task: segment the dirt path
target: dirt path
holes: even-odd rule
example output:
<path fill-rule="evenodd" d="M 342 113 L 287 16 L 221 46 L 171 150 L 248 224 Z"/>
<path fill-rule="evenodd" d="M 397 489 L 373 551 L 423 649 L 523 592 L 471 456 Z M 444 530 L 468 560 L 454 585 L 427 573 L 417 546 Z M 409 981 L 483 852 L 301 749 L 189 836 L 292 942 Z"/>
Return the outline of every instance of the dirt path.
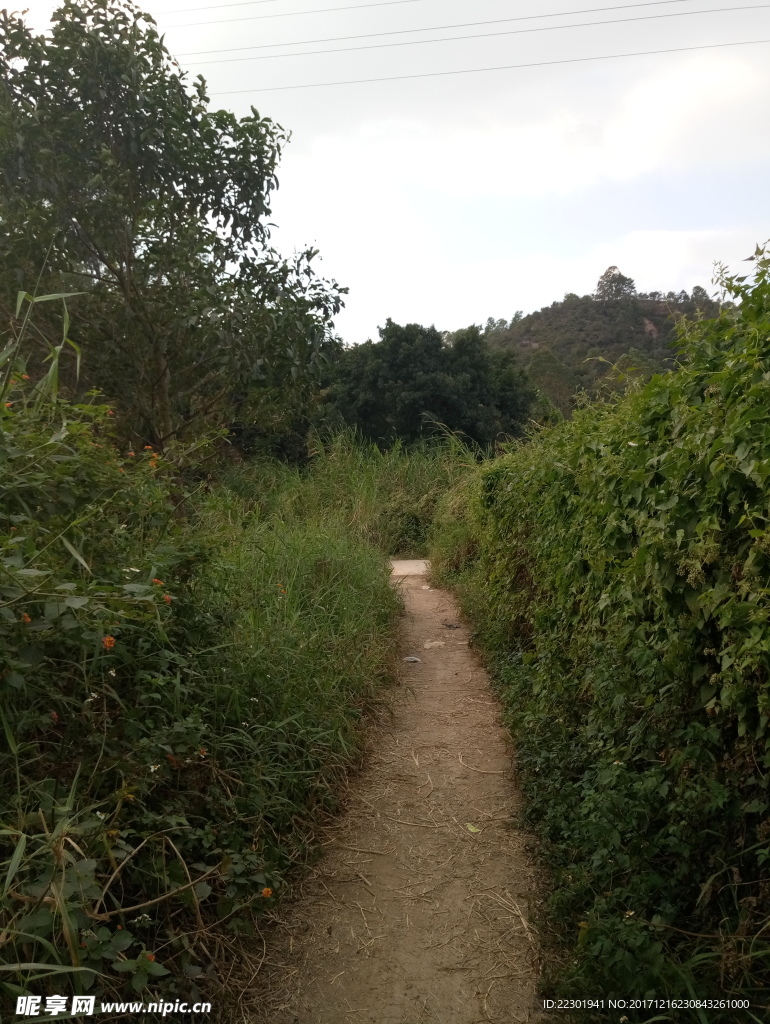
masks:
<path fill-rule="evenodd" d="M 382 730 L 367 766 L 351 787 L 348 812 L 330 834 L 327 851 L 294 903 L 283 911 L 266 954 L 268 995 L 262 1010 L 276 1024 L 509 1024 L 539 1020 L 535 995 L 535 941 L 526 919 L 535 881 L 516 822 L 518 798 L 511 768 L 511 751 L 484 671 L 468 645 L 469 634 L 448 593 L 427 587 L 423 562 L 394 562 L 394 576 L 404 592 L 406 614 L 403 625 L 401 688 L 392 718 Z"/>

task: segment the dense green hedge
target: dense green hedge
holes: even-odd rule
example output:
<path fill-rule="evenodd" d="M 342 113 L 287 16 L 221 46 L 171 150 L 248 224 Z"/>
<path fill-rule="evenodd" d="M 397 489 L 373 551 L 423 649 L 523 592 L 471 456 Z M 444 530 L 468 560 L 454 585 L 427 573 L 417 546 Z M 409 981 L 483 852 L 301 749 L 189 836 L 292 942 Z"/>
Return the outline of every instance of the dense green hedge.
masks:
<path fill-rule="evenodd" d="M 764 1020 L 770 997 L 770 729 L 770 288 L 767 259 L 759 258 L 755 281 L 727 280 L 738 307 L 682 328 L 685 365 L 613 403 L 592 405 L 480 470 L 471 502 L 448 499 L 436 522 L 435 570 L 458 581 L 495 666 L 518 747 L 531 819 L 544 837 L 554 872 L 550 908 L 573 950 L 552 984 L 568 995 L 736 995 L 752 999 L 754 1010 L 664 1012 L 654 1020 Z M 465 558 L 451 559 L 459 545 Z"/>

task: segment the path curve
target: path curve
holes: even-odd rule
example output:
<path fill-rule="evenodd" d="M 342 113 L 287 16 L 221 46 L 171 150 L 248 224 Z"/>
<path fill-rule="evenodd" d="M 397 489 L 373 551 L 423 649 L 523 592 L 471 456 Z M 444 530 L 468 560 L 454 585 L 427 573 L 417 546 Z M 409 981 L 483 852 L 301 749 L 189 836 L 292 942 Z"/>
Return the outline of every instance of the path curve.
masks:
<path fill-rule="evenodd" d="M 535 890 L 534 872 L 525 851 L 525 838 L 516 825 L 519 797 L 513 775 L 510 744 L 485 672 L 469 644 L 469 634 L 449 593 L 430 587 L 426 579 L 427 562 L 395 562 L 392 574 L 404 597 L 400 686 L 391 717 L 382 728 L 366 767 L 351 785 L 347 812 L 333 828 L 323 856 L 295 901 L 281 914 L 267 952 L 267 1018 L 277 1024 L 515 1024 L 540 1020 L 535 993 L 537 949 L 527 913 Z"/>

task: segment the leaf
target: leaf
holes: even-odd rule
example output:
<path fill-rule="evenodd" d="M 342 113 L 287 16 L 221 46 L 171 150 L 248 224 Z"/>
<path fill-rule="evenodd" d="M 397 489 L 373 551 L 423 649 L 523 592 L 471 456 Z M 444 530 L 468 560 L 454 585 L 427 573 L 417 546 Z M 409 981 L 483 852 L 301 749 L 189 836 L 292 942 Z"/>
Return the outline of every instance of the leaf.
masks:
<path fill-rule="evenodd" d="M 468 831 L 475 834 L 481 832 L 482 830 L 476 827 L 470 823 L 466 823 L 466 827 Z"/>
<path fill-rule="evenodd" d="M 194 887 L 194 891 L 199 900 L 203 900 L 207 898 L 212 891 L 212 887 L 205 881 L 201 881 Z"/>
<path fill-rule="evenodd" d="M 136 992 L 140 992 L 146 987 L 148 980 L 148 974 L 143 971 L 139 971 L 131 978 L 131 986 Z"/>
<path fill-rule="evenodd" d="M 3 712 L 2 708 L 0 708 L 0 718 L 2 722 L 9 748 L 14 755 L 18 753 L 18 746 L 16 742 L 15 737 L 11 729 L 10 724 L 7 720 Z M 18 689 L 23 683 L 23 677 L 20 676 L 21 682 L 17 687 Z M 18 673 L 12 673 L 12 675 L 18 675 Z"/>
<path fill-rule="evenodd" d="M 113 964 L 113 970 L 114 970 L 120 973 L 127 973 L 136 970 L 138 963 L 137 959 L 126 959 L 128 960 L 119 961 Z"/>
<path fill-rule="evenodd" d="M 157 962 L 147 961 L 143 965 L 143 970 L 147 972 L 149 975 L 158 976 L 168 975 L 170 971 Z"/>
<path fill-rule="evenodd" d="M 33 297 L 28 294 L 26 295 L 30 302 L 39 303 L 58 300 L 63 300 L 67 298 L 86 294 L 83 292 L 75 292 L 73 293 L 53 293 L 41 296 Z M 17 303 L 20 301 L 17 298 Z"/>
<path fill-rule="evenodd" d="M 83 557 L 71 543 L 63 535 L 59 538 L 67 549 L 86 570 L 91 575 L 91 570 Z"/>
<path fill-rule="evenodd" d="M 15 876 L 23 857 L 26 848 L 27 836 L 22 833 L 19 837 L 7 871 L 2 893 L 2 899 L 6 896 Z"/>

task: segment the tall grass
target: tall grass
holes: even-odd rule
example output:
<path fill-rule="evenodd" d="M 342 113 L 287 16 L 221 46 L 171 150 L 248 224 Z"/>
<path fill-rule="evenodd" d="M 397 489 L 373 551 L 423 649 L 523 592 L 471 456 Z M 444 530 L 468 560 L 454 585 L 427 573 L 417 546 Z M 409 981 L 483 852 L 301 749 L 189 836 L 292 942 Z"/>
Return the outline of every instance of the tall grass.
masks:
<path fill-rule="evenodd" d="M 244 954 L 233 941 L 249 933 L 312 852 L 318 819 L 333 810 L 346 772 L 360 755 L 360 723 L 390 673 L 398 599 L 390 584 L 386 553 L 419 553 L 439 493 L 458 473 L 452 442 L 410 454 L 361 446 L 350 434 L 319 446 L 310 466 L 301 472 L 271 461 L 229 467 L 180 503 L 179 452 L 162 457 L 150 447 L 132 451 L 116 439 L 113 410 L 103 405 L 73 405 L 58 397 L 56 369 L 67 338 L 51 349 L 51 369 L 37 382 L 25 371 L 23 330 L 12 335 L 0 358 L 0 736 L 0 1014 L 13 1017 L 16 997 L 91 993 L 98 999 L 215 997 L 227 1016 L 226 993 L 217 986 L 223 957 Z"/>
<path fill-rule="evenodd" d="M 260 516 L 273 515 L 285 521 L 310 518 L 326 521 L 329 517 L 338 519 L 351 534 L 389 556 L 416 557 L 426 555 L 428 536 L 439 498 L 475 465 L 481 453 L 451 433 L 408 449 L 398 443 L 386 451 L 362 439 L 352 431 L 344 431 L 328 439 L 314 443 L 308 467 L 296 468 L 274 461 L 260 461 L 231 468 L 220 476 L 224 486 L 246 500 Z"/>
<path fill-rule="evenodd" d="M 238 955 L 233 939 L 248 933 L 311 854 L 319 818 L 333 810 L 346 772 L 360 755 L 360 722 L 390 674 L 398 599 L 390 585 L 386 554 L 421 554 L 437 498 L 474 460 L 450 441 L 429 450 L 380 452 L 347 434 L 319 447 L 310 466 L 301 471 L 270 461 L 226 467 L 209 481 L 209 491 L 186 500 L 188 520 L 177 519 L 179 479 L 173 465 L 153 451 L 122 451 L 113 438 L 109 408 L 38 404 L 33 386 L 18 365 L 11 404 L 4 408 L 0 444 L 5 502 L 0 527 L 3 578 L 0 582 L 0 718 L 7 744 L 0 749 L 0 997 L 10 1016 L 16 996 L 90 992 L 105 999 L 155 995 L 226 998 L 216 980 L 222 956 Z"/>

